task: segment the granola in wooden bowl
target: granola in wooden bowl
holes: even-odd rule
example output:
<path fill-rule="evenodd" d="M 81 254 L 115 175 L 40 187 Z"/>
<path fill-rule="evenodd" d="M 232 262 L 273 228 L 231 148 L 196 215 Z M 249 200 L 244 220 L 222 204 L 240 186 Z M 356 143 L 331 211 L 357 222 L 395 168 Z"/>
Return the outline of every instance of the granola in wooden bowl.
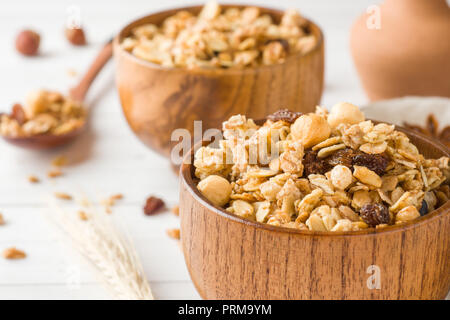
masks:
<path fill-rule="evenodd" d="M 122 40 L 121 46 L 137 57 L 167 67 L 204 68 L 241 68 L 282 63 L 289 54 L 298 53 L 302 54 L 310 51 L 317 45 L 317 38 L 309 31 L 309 22 L 305 19 L 295 10 L 286 10 L 280 21 L 274 21 L 273 17 L 268 14 L 262 14 L 260 8 L 254 7 L 236 8 L 238 7 L 223 8 L 215 1 L 211 1 L 206 4 L 198 15 L 183 10 L 165 19 L 161 25 L 147 24 L 139 26 L 132 30 L 131 35 Z"/>
<path fill-rule="evenodd" d="M 284 110 L 270 116 L 261 126 L 242 115 L 236 115 L 223 123 L 223 139 L 214 147 L 202 147 L 196 152 L 194 163 L 196 177 L 200 179 L 197 188 L 209 201 L 240 217 L 275 226 L 317 231 L 353 231 L 374 227 L 378 228 L 413 220 L 432 211 L 450 199 L 450 173 L 449 158 L 426 159 L 410 141 L 407 136 L 393 125 L 366 120 L 359 108 L 349 103 L 338 103 L 329 113 L 319 106 L 316 112 L 302 115 Z"/>

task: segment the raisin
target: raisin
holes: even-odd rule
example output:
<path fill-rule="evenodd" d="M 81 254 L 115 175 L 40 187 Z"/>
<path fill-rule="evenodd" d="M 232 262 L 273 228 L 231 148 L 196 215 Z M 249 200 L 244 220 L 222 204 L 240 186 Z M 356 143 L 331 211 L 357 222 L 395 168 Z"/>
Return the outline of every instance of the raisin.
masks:
<path fill-rule="evenodd" d="M 268 116 L 267 115 L 267 119 L 274 121 L 280 121 L 280 120 L 284 121 L 288 123 L 292 123 L 303 114 L 300 112 L 293 112 L 287 109 L 281 109 Z"/>
<path fill-rule="evenodd" d="M 373 171 L 379 175 L 380 177 L 384 174 L 389 163 L 389 159 L 385 156 L 384 155 L 372 154 L 360 153 L 356 155 L 355 155 L 353 159 L 353 165 L 363 166 Z"/>
<path fill-rule="evenodd" d="M 303 161 L 304 169 L 304 177 L 308 177 L 311 174 L 319 174 L 317 173 L 323 174 L 330 170 L 331 169 L 327 162 L 322 159 L 317 158 L 317 153 L 316 151 L 308 150 L 305 154 Z"/>
<path fill-rule="evenodd" d="M 334 153 L 325 159 L 328 165 L 332 168 L 338 165 L 343 165 L 351 169 L 352 169 L 353 159 L 355 155 L 355 154 L 354 150 L 350 148 L 346 148 L 346 149 L 339 150 Z"/>
<path fill-rule="evenodd" d="M 390 216 L 389 212 L 388 207 L 383 204 L 373 204 L 369 203 L 369 204 L 364 204 L 360 211 L 360 215 L 364 222 L 366 222 L 370 227 L 374 227 L 380 224 L 390 224 Z"/>
<path fill-rule="evenodd" d="M 347 148 L 335 152 L 329 156 L 323 159 L 317 158 L 317 152 L 310 150 L 305 152 L 303 163 L 305 167 L 304 176 L 308 176 L 310 174 L 324 174 L 336 166 L 341 165 L 345 166 L 352 170 L 354 165 L 363 166 L 375 172 L 379 175 L 382 176 L 385 172 L 390 160 L 386 155 L 367 154 L 355 149 Z"/>
<path fill-rule="evenodd" d="M 424 199 L 422 202 L 422 205 L 419 211 L 420 215 L 423 216 L 427 214 L 429 210 L 427 202 Z"/>
<path fill-rule="evenodd" d="M 159 198 L 152 196 L 150 196 L 146 201 L 146 203 L 144 207 L 144 214 L 147 215 L 152 215 L 156 213 L 166 206 L 163 200 Z"/>
<path fill-rule="evenodd" d="M 318 158 L 317 151 L 307 150 L 305 154 L 303 162 L 304 166 L 304 176 L 306 177 L 311 174 L 324 174 L 332 169 L 338 165 L 343 165 L 348 167 L 352 170 L 352 160 L 354 155 L 354 151 L 349 148 L 337 151 L 331 155 L 323 159 Z"/>

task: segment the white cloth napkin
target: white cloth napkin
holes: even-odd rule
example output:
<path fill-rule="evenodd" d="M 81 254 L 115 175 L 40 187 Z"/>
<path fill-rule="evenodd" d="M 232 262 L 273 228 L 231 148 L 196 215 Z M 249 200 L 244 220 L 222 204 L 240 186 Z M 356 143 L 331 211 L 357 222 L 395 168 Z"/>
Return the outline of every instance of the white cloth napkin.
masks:
<path fill-rule="evenodd" d="M 450 124 L 450 99 L 441 97 L 406 97 L 389 100 L 387 100 L 371 103 L 363 107 L 362 108 L 367 118 L 395 124 L 401 126 L 405 122 L 418 125 L 424 125 L 429 114 L 433 113 L 437 118 L 441 128 Z"/>

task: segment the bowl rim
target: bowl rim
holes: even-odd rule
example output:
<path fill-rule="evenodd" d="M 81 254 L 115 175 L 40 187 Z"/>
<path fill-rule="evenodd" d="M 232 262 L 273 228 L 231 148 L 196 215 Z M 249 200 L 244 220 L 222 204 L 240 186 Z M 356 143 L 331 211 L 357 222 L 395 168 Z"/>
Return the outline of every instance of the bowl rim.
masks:
<path fill-rule="evenodd" d="M 267 65 L 261 65 L 256 67 L 237 69 L 239 68 L 231 68 L 227 69 L 221 68 L 199 68 L 191 69 L 180 67 L 167 67 L 137 57 L 122 48 L 120 44 L 129 28 L 144 24 L 149 18 L 160 14 L 169 13 L 175 14 L 177 12 L 184 10 L 192 10 L 201 9 L 204 5 L 194 5 L 190 6 L 171 8 L 149 14 L 133 20 L 123 27 L 115 37 L 113 42 L 116 53 L 120 53 L 125 57 L 140 65 L 163 71 L 174 72 L 188 72 L 193 74 L 214 75 L 253 74 L 264 70 L 268 70 L 285 66 L 288 62 L 308 56 L 318 51 L 323 47 L 324 37 L 322 29 L 314 22 L 308 18 L 304 17 L 316 32 L 318 37 L 316 44 L 311 50 L 305 53 L 298 52 L 294 54 L 289 54 L 282 63 Z M 285 10 L 262 6 L 246 4 L 236 4 L 222 3 L 219 5 L 223 8 L 229 8 L 236 7 L 240 8 L 247 7 L 256 7 L 272 13 L 282 15 Z"/>
<path fill-rule="evenodd" d="M 450 200 L 437 209 L 425 215 L 408 222 L 400 224 L 390 225 L 386 227 L 377 229 L 371 228 L 355 231 L 321 231 L 303 230 L 285 227 L 274 226 L 254 221 L 244 219 L 239 216 L 229 212 L 222 208 L 212 204 L 200 193 L 196 186 L 192 176 L 192 171 L 193 163 L 187 163 L 183 161 L 179 174 L 180 181 L 185 187 L 185 188 L 195 200 L 210 211 L 234 222 L 258 229 L 270 232 L 293 234 L 304 235 L 304 236 L 335 237 L 343 236 L 348 237 L 365 235 L 370 236 L 383 233 L 384 234 L 399 232 L 419 227 L 442 217 L 450 214 Z M 395 129 L 400 131 L 406 134 L 410 137 L 421 140 L 428 144 L 432 145 L 440 151 L 442 151 L 443 156 L 450 157 L 450 150 L 441 143 L 423 135 L 406 128 L 396 125 Z M 193 157 L 193 151 L 202 141 L 191 148 L 184 159 L 185 160 Z"/>

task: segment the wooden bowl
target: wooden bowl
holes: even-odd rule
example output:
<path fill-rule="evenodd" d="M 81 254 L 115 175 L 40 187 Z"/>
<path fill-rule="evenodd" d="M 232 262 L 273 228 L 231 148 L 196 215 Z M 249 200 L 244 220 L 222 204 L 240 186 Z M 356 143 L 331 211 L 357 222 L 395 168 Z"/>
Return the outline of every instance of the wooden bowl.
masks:
<path fill-rule="evenodd" d="M 450 288 L 450 236 L 450 201 L 435 211 L 408 223 L 377 229 L 349 232 L 315 232 L 277 227 L 245 220 L 209 203 L 196 188 L 193 165 L 183 164 L 181 170 L 180 193 L 181 238 L 185 260 L 193 282 L 202 298 L 209 299 L 444 299 Z M 409 130 L 397 128 L 405 133 L 426 157 L 435 158 L 449 155 L 449 150 L 444 146 Z M 369 289 L 368 284 L 379 274 L 380 289 Z"/>
<path fill-rule="evenodd" d="M 324 48 L 322 32 L 318 26 L 310 21 L 310 30 L 318 39 L 316 47 L 307 54 L 292 54 L 281 64 L 236 70 L 237 69 L 204 69 L 190 70 L 182 68 L 167 68 L 138 58 L 122 49 L 119 44 L 135 27 L 147 23 L 160 24 L 166 18 L 181 10 L 186 10 L 196 14 L 200 11 L 201 5 L 165 11 L 150 15 L 133 22 L 124 28 L 114 40 L 114 54 L 116 62 L 116 82 L 125 116 L 131 128 L 141 141 L 151 148 L 168 157 L 171 149 L 171 133 L 178 128 L 185 128 L 194 133 L 194 120 L 202 120 L 202 129 L 217 128 L 227 118 L 236 114 L 243 114 L 256 119 L 261 118 L 282 108 L 287 108 L 294 111 L 311 112 L 320 101 L 323 86 L 324 68 Z M 283 12 L 278 10 L 261 8 L 261 12 L 270 14 L 277 22 L 280 18 Z M 222 5 L 222 7 L 244 7 L 236 5 Z"/>

